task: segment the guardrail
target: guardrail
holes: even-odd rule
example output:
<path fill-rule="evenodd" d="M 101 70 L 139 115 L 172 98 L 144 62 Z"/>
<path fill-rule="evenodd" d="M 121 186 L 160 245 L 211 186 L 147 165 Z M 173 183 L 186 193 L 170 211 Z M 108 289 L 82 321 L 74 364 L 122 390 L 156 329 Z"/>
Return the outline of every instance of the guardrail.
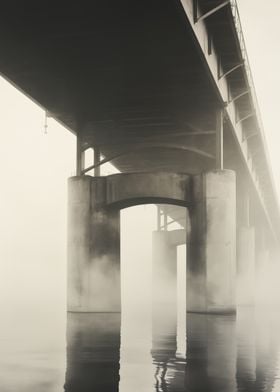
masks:
<path fill-rule="evenodd" d="M 262 120 L 259 107 L 255 86 L 253 80 L 251 69 L 248 56 L 243 33 L 242 28 L 237 2 L 237 0 L 230 0 L 231 8 L 239 41 L 243 60 L 244 60 L 244 65 L 251 94 L 252 102 L 257 118 L 259 125 L 259 127 L 262 137 L 265 138 L 264 133 Z"/>
<path fill-rule="evenodd" d="M 238 9 L 237 0 L 230 0 L 231 8 L 234 21 L 239 41 L 247 77 L 248 84 L 251 94 L 251 100 L 259 126 L 259 130 L 263 145 L 268 171 L 268 176 L 269 176 L 276 205 L 278 211 L 280 211 L 280 206 L 279 201 L 277 196 L 278 194 L 275 182 L 270 159 L 269 158 L 266 136 L 264 130 L 262 119 L 260 112 L 255 86 L 253 80 L 251 69 L 249 61 L 243 33 L 242 29 L 241 20 Z M 264 194 L 261 186 L 260 190 L 262 199 Z"/>

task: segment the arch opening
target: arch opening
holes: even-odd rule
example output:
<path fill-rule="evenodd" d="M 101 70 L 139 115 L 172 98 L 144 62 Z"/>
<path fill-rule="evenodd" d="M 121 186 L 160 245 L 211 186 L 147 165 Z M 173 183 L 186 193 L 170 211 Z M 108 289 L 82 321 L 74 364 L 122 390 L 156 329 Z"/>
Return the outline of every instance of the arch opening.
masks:
<path fill-rule="evenodd" d="M 186 292 L 180 292 L 185 287 L 186 277 L 186 230 L 186 208 L 162 204 L 157 206 L 149 204 L 126 208 L 121 211 L 121 294 L 122 312 L 124 319 L 133 313 L 148 312 L 158 309 L 157 298 L 166 307 L 172 297 L 172 307 L 182 304 L 182 298 L 186 298 Z"/>

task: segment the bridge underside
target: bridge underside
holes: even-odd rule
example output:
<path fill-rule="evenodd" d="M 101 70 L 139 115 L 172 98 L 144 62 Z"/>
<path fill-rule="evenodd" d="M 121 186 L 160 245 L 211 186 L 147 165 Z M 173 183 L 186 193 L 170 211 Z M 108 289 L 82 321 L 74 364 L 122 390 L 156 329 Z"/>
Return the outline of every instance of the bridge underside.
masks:
<path fill-rule="evenodd" d="M 220 0 L 199 1 L 183 0 L 149 0 L 133 1 L 129 0 L 109 1 L 52 2 L 43 7 L 33 0 L 11 2 L 1 6 L 0 21 L 0 73 L 13 83 L 77 135 L 81 149 L 93 147 L 109 160 L 122 172 L 162 171 L 195 174 L 211 170 L 217 166 L 217 134 L 221 125 L 217 120 L 217 114 L 235 97 L 239 97 L 234 103 L 235 120 L 239 125 L 241 137 L 237 135 L 230 118 L 225 115 L 223 127 L 223 167 L 237 172 L 238 203 L 242 204 L 246 194 L 250 194 L 251 212 L 250 221 L 280 236 L 279 214 L 264 151 L 263 141 L 260 136 L 258 118 L 253 114 L 252 97 L 245 69 L 241 66 L 243 59 L 230 4 L 226 5 L 201 22 L 195 24 L 189 19 L 197 2 L 199 15 L 204 15 L 224 2 Z M 207 33 L 200 43 L 195 35 L 195 27 L 203 25 Z M 210 67 L 218 58 L 219 66 L 215 81 Z M 219 90 L 219 82 L 226 87 L 228 97 L 223 96 Z M 252 177 L 256 172 L 259 188 Z M 244 211 L 238 206 L 241 218 Z"/>
<path fill-rule="evenodd" d="M 104 156 L 110 158 L 120 171 L 170 170 L 194 173 L 215 167 L 215 147 L 216 113 L 221 104 L 192 35 L 193 34 L 180 1 L 145 0 L 139 1 L 120 0 L 105 2 L 99 1 L 72 3 L 57 2 L 43 9 L 34 1 L 18 2 L 2 7 L 0 18 L 0 42 L 1 48 L 0 71 L 4 75 L 47 110 L 53 116 L 79 135 L 84 146 L 98 146 Z M 225 7 L 210 18 L 208 24 L 216 46 L 224 53 L 220 60 L 227 71 L 242 60 L 233 33 L 234 25 L 223 21 L 232 19 L 230 8 Z M 240 164 L 239 153 L 229 127 L 225 123 L 225 166 L 236 170 Z M 229 77 L 234 92 L 239 94 L 245 82 L 243 71 L 237 70 Z M 249 97 L 239 99 L 240 111 L 247 113 L 250 105 Z M 248 119 L 248 130 L 255 126 L 254 119 Z M 210 1 L 207 7 L 214 7 L 220 1 Z"/>

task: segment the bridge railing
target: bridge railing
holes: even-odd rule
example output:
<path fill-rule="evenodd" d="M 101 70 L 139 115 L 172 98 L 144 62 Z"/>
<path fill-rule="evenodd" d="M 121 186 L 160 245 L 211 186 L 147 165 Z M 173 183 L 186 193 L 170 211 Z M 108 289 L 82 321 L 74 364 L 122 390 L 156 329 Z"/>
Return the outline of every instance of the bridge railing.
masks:
<path fill-rule="evenodd" d="M 249 90 L 250 90 L 251 101 L 259 126 L 259 130 L 264 149 L 264 151 L 266 158 L 268 170 L 268 173 L 270 177 L 275 200 L 279 212 L 279 203 L 276 196 L 277 194 L 275 183 L 270 160 L 268 154 L 268 150 L 267 145 L 266 136 L 264 132 L 264 128 L 258 102 L 255 86 L 253 80 L 252 73 L 248 56 L 244 37 L 241 22 L 241 20 L 238 8 L 237 0 L 230 0 L 233 17 L 240 45 L 243 61 L 244 59 L 244 65 L 246 72 Z M 263 198 L 263 189 L 260 189 L 262 196 Z"/>
<path fill-rule="evenodd" d="M 248 83 L 250 90 L 251 94 L 252 102 L 259 125 L 261 134 L 264 137 L 263 125 L 261 116 L 255 87 L 253 79 L 249 60 L 248 56 L 244 37 L 241 22 L 240 14 L 238 9 L 237 0 L 231 0 L 231 7 L 237 33 L 240 45 L 243 61 L 244 59 L 244 66 L 246 71 Z"/>

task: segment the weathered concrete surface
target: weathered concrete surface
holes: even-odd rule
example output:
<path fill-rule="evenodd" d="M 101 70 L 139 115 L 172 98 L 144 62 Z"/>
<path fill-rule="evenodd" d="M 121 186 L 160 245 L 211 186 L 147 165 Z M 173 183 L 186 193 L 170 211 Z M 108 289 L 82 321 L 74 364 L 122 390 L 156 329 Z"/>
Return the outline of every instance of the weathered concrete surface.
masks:
<path fill-rule="evenodd" d="M 254 305 L 255 301 L 255 229 L 252 227 L 240 227 L 238 230 L 237 253 L 237 304 L 241 306 L 250 306 Z"/>
<path fill-rule="evenodd" d="M 84 176 L 82 177 L 74 177 L 69 179 L 68 241 L 68 311 L 93 312 L 119 312 L 121 307 L 120 298 L 120 217 L 118 209 L 114 211 L 106 209 L 106 178 Z"/>
<path fill-rule="evenodd" d="M 172 230 L 168 231 L 169 235 L 168 241 L 169 241 L 170 246 L 172 245 L 177 247 L 178 246 L 186 244 L 186 242 L 187 230 L 181 229 L 175 229 L 177 230 Z"/>
<path fill-rule="evenodd" d="M 112 175 L 107 177 L 107 204 L 116 204 L 120 206 L 120 208 L 127 207 L 134 204 L 138 204 L 156 201 L 159 203 L 164 202 L 182 205 L 186 205 L 186 203 L 190 203 L 192 180 L 192 176 L 187 174 L 165 173 L 158 172 L 156 173 L 125 173 Z"/>
<path fill-rule="evenodd" d="M 110 311 L 120 311 L 120 222 L 119 209 L 130 205 L 146 202 L 164 200 L 189 206 L 191 229 L 188 250 L 187 298 L 188 310 L 193 312 L 230 313 L 235 311 L 235 270 L 236 266 L 235 243 L 236 222 L 235 215 L 235 173 L 231 171 L 213 171 L 194 177 L 182 174 L 155 173 L 115 175 L 107 177 L 74 177 L 69 180 L 69 223 L 68 246 L 68 310 L 85 312 Z M 176 246 L 182 244 L 186 235 L 185 230 L 154 232 L 153 268 L 154 300 L 157 307 L 174 308 L 177 298 L 176 284 L 177 252 Z"/>
<path fill-rule="evenodd" d="M 236 271 L 236 185 L 235 175 L 234 171 L 224 170 L 208 172 L 196 177 L 194 183 L 194 203 L 189 211 L 191 223 L 191 228 L 188 246 L 187 281 L 187 307 L 189 312 L 224 313 L 234 313 L 236 310 L 235 279 Z"/>

